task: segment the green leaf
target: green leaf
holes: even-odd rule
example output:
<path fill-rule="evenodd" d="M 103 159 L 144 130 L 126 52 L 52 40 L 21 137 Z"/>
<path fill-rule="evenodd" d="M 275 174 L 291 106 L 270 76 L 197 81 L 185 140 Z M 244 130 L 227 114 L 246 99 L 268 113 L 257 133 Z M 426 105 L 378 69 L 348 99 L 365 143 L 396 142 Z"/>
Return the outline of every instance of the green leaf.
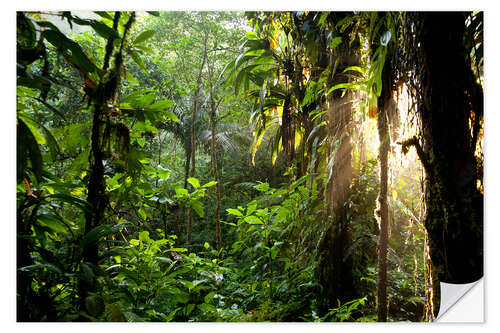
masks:
<path fill-rule="evenodd" d="M 185 248 L 171 248 L 166 251 L 179 252 L 187 252 L 187 249 Z M 185 271 L 187 271 L 186 269 Z"/>
<path fill-rule="evenodd" d="M 207 183 L 202 186 L 204 188 L 211 187 L 217 184 L 217 182 L 215 181 L 211 181 Z"/>
<path fill-rule="evenodd" d="M 146 220 L 147 218 L 147 216 L 143 209 L 142 208 L 138 210 L 138 213 L 143 220 Z"/>
<path fill-rule="evenodd" d="M 28 116 L 20 113 L 19 117 L 23 119 L 34 135 L 37 140 L 39 144 L 46 144 L 49 148 L 51 155 L 53 161 L 56 157 L 59 151 L 59 147 L 56 140 L 48 129 L 41 124 L 36 122 L 35 120 Z M 37 127 L 41 129 L 43 133 L 43 136 L 38 132 Z"/>
<path fill-rule="evenodd" d="M 17 117 L 21 118 L 26 125 L 30 130 L 32 134 L 35 138 L 37 142 L 38 145 L 46 144 L 46 140 L 45 139 L 38 130 L 37 127 L 41 126 L 38 123 L 28 116 L 22 113 L 19 113 Z"/>
<path fill-rule="evenodd" d="M 130 53 L 131 56 L 134 61 L 145 74 L 146 72 L 146 68 L 143 62 L 138 53 L 134 50 L 133 49 Z"/>
<path fill-rule="evenodd" d="M 61 222 L 60 218 L 55 215 L 49 214 L 41 214 L 37 216 L 37 222 L 41 225 L 49 228 L 55 231 L 55 232 L 64 233 L 68 233 L 68 229 L 66 227 L 63 222 Z"/>
<path fill-rule="evenodd" d="M 155 97 L 155 95 L 151 93 L 152 94 L 147 94 L 143 96 L 138 97 L 132 100 L 131 103 L 132 107 L 137 108 L 146 108 L 147 106 L 149 110 L 150 109 L 148 106 L 152 103 Z"/>
<path fill-rule="evenodd" d="M 183 313 L 184 311 L 184 315 L 189 316 L 189 315 L 194 309 L 196 305 L 194 304 L 189 304 L 184 308 Z"/>
<path fill-rule="evenodd" d="M 208 250 L 210 247 L 209 243 L 207 242 L 204 243 L 204 248 Z"/>
<path fill-rule="evenodd" d="M 139 240 L 143 242 L 148 242 L 150 238 L 149 237 L 149 232 L 147 231 L 141 231 L 139 234 Z"/>
<path fill-rule="evenodd" d="M 342 43 L 342 38 L 340 37 L 334 37 L 336 38 L 331 39 L 328 44 L 329 47 L 333 49 L 334 49 Z"/>
<path fill-rule="evenodd" d="M 24 175 L 24 172 L 27 166 L 27 161 L 30 160 L 31 162 L 33 171 L 39 182 L 42 180 L 42 169 L 43 165 L 41 152 L 34 136 L 28 127 L 23 120 L 18 118 L 17 137 L 17 175 L 18 181 L 21 181 Z"/>
<path fill-rule="evenodd" d="M 178 197 L 182 197 L 187 196 L 189 192 L 188 191 L 188 190 L 181 187 L 176 187 L 175 190 L 176 194 Z"/>
<path fill-rule="evenodd" d="M 89 314 L 93 316 L 93 317 L 97 317 L 101 315 L 104 312 L 105 306 L 103 298 L 99 295 L 95 294 L 90 296 L 86 297 L 85 302 L 86 308 Z"/>
<path fill-rule="evenodd" d="M 161 165 L 159 165 L 156 171 L 159 178 L 164 180 L 168 179 L 171 173 L 172 172 L 168 170 L 163 168 Z"/>
<path fill-rule="evenodd" d="M 313 177 L 313 174 L 308 174 L 300 178 L 296 181 L 290 185 L 290 192 L 292 192 L 300 185 L 305 182 L 309 179 Z"/>
<path fill-rule="evenodd" d="M 241 217 L 245 216 L 240 211 L 236 209 L 229 208 L 225 210 L 229 213 L 229 214 Z"/>
<path fill-rule="evenodd" d="M 210 303 L 213 298 L 214 298 L 215 294 L 215 292 L 213 291 L 209 293 L 204 297 L 205 304 L 206 303 Z"/>
<path fill-rule="evenodd" d="M 63 202 L 70 204 L 85 211 L 90 212 L 91 208 L 90 204 L 85 200 L 78 198 L 78 197 L 62 193 L 56 193 L 54 194 L 49 195 L 45 198 L 50 199 L 56 199 Z"/>
<path fill-rule="evenodd" d="M 366 70 L 358 66 L 350 66 L 346 68 L 343 71 L 343 73 L 346 73 L 348 71 L 353 71 L 358 72 L 362 74 L 365 74 Z"/>
<path fill-rule="evenodd" d="M 176 114 L 170 111 L 165 111 L 164 115 L 169 119 L 173 121 L 174 122 L 178 122 L 179 120 L 179 119 Z"/>
<path fill-rule="evenodd" d="M 133 43 L 134 44 L 138 44 L 143 42 L 152 37 L 155 33 L 155 31 L 153 30 L 147 30 L 138 35 L 135 39 Z"/>
<path fill-rule="evenodd" d="M 99 225 L 93 229 L 88 232 L 82 240 L 80 244 L 81 247 L 84 248 L 89 245 L 98 242 L 100 238 L 104 237 L 110 233 L 111 231 L 109 225 Z"/>
<path fill-rule="evenodd" d="M 113 20 L 113 18 L 108 12 L 104 11 L 95 11 L 93 12 L 100 16 L 107 19 L 112 20 Z"/>
<path fill-rule="evenodd" d="M 267 183 L 261 183 L 253 187 L 257 190 L 263 192 L 265 192 L 269 190 L 269 184 Z"/>
<path fill-rule="evenodd" d="M 218 310 L 213 305 L 205 303 L 197 305 L 198 308 L 206 312 L 215 312 Z"/>
<path fill-rule="evenodd" d="M 200 183 L 199 183 L 198 179 L 194 178 L 195 177 L 191 177 L 186 180 L 196 189 L 200 187 Z"/>
<path fill-rule="evenodd" d="M 169 313 L 165 320 L 167 322 L 173 321 L 172 320 L 177 312 L 183 308 L 181 307 L 179 307 Z"/>
<path fill-rule="evenodd" d="M 107 25 L 103 22 L 95 20 L 89 19 L 82 19 L 77 17 L 73 17 L 72 21 L 77 24 L 80 25 L 91 26 L 92 28 L 97 34 L 106 39 L 110 39 L 111 38 L 116 39 L 120 38 L 119 33 Z"/>
<path fill-rule="evenodd" d="M 45 30 L 45 38 L 55 47 L 61 52 L 66 59 L 72 63 L 78 66 L 88 73 L 92 73 L 97 71 L 97 67 L 90 61 L 88 57 L 81 48 L 79 44 L 69 39 L 63 34 L 58 31 L 52 30 Z"/>
<path fill-rule="evenodd" d="M 171 100 L 168 99 L 164 100 L 156 102 L 148 107 L 149 110 L 159 110 L 157 111 L 164 110 L 170 108 L 174 105 L 174 102 Z"/>
<path fill-rule="evenodd" d="M 255 216 L 248 216 L 244 218 L 244 221 L 252 225 L 261 225 L 265 223 L 259 218 L 260 217 Z"/>
<path fill-rule="evenodd" d="M 195 211 L 198 215 L 198 216 L 202 218 L 204 217 L 204 213 L 203 204 L 199 201 L 195 199 L 194 199 L 190 201 L 191 205 L 191 206 Z"/>

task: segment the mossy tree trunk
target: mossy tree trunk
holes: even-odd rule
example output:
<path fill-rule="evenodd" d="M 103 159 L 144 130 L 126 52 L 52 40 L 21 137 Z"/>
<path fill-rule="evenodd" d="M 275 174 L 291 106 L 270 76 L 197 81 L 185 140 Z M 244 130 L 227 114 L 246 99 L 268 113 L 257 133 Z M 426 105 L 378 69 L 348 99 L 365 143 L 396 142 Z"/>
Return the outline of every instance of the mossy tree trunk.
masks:
<path fill-rule="evenodd" d="M 469 283 L 477 280 L 483 276 L 483 196 L 476 183 L 483 177 L 478 168 L 480 161 L 475 155 L 479 126 L 470 126 L 471 120 L 483 115 L 483 95 L 482 88 L 478 86 L 472 73 L 464 43 L 465 13 L 455 12 L 453 13 L 421 13 L 422 28 L 418 37 L 422 47 L 421 55 L 424 68 L 422 83 L 423 96 L 419 110 L 422 121 L 422 140 L 411 139 L 404 142 L 403 146 L 415 146 L 426 172 L 425 200 L 427 208 L 425 223 L 429 236 L 430 257 L 433 265 L 435 305 L 435 316 L 439 310 L 439 281 L 450 283 Z"/>
<path fill-rule="evenodd" d="M 89 159 L 90 171 L 87 195 L 87 200 L 91 208 L 85 214 L 85 225 L 84 234 L 89 233 L 93 229 L 101 224 L 108 201 L 105 189 L 104 170 L 104 152 L 106 141 L 105 137 L 109 123 L 108 105 L 115 105 L 120 79 L 121 71 L 123 64 L 123 52 L 126 41 L 127 35 L 135 19 L 135 12 L 133 12 L 125 25 L 121 43 L 119 48 L 114 57 L 114 67 L 108 70 L 109 63 L 114 48 L 113 45 L 114 39 L 110 38 L 107 43 L 103 71 L 107 71 L 91 100 L 93 107 L 93 113 L 91 135 L 91 149 Z M 93 242 L 84 246 L 82 254 L 83 263 L 97 266 L 99 255 L 97 242 Z M 85 307 L 85 299 L 89 292 L 95 291 L 95 281 L 91 281 L 81 278 L 79 281 L 79 292 L 80 306 Z M 113 27 L 114 31 L 118 31 L 118 24 L 121 14 L 120 12 L 116 12 Z"/>

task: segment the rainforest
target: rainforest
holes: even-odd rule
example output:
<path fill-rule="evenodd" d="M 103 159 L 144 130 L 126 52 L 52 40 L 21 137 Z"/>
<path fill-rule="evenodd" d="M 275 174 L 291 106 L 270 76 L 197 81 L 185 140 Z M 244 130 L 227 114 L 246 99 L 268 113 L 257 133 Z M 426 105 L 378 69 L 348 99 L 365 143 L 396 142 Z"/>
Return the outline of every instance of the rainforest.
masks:
<path fill-rule="evenodd" d="M 269 11 L 265 12 L 169 11 L 17 11 L 16 18 L 16 310 L 18 322 L 312 322 L 435 321 L 440 305 L 439 282 L 471 283 L 483 276 L 483 118 L 483 12 L 407 12 Z"/>

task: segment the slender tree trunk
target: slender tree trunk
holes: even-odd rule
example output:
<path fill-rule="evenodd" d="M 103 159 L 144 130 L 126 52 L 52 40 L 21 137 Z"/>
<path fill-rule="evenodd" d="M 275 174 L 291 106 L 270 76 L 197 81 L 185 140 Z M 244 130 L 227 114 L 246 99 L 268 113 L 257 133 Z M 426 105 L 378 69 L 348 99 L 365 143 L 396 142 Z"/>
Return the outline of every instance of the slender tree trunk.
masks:
<path fill-rule="evenodd" d="M 378 276 L 377 299 L 377 321 L 382 322 L 387 321 L 387 311 L 388 307 L 387 296 L 387 257 L 389 230 L 389 215 L 387 195 L 388 191 L 388 174 L 389 170 L 388 159 L 388 155 L 390 147 L 389 120 L 389 108 L 395 107 L 393 102 L 392 104 L 391 80 L 389 68 L 390 64 L 385 64 L 382 73 L 382 90 L 377 102 L 377 126 L 380 145 L 379 150 L 380 176 L 380 190 L 377 203 L 376 217 L 379 223 L 380 227 L 378 259 Z"/>
<path fill-rule="evenodd" d="M 216 153 L 216 137 L 217 133 L 216 126 L 216 103 L 211 92 L 210 97 L 210 103 L 211 107 L 210 118 L 211 140 L 211 162 L 213 173 L 214 180 L 217 182 L 215 186 L 216 196 L 216 205 L 215 209 L 214 216 L 216 231 L 216 248 L 218 252 L 221 250 L 222 244 L 221 237 L 220 218 L 219 213 L 220 215 L 221 196 L 220 189 L 220 183 L 218 173 Z"/>
<path fill-rule="evenodd" d="M 188 172 L 190 177 L 194 177 L 195 173 L 195 152 L 196 148 L 195 144 L 196 134 L 196 118 L 199 106 L 199 95 L 201 87 L 202 81 L 202 75 L 205 65 L 207 58 L 207 50 L 208 32 L 206 32 L 204 38 L 204 44 L 203 57 L 202 62 L 199 69 L 196 86 L 193 99 L 193 106 L 191 120 L 190 142 L 191 164 L 191 170 L 189 171 L 189 167 L 190 166 L 186 165 L 186 176 Z M 192 228 L 193 218 L 192 209 L 190 206 L 188 210 L 188 215 L 186 240 L 188 251 L 191 241 Z M 185 188 L 187 188 L 187 175 L 185 178 Z"/>
<path fill-rule="evenodd" d="M 186 153 L 185 161 L 185 165 L 184 184 L 184 188 L 187 189 L 188 185 L 187 179 L 189 178 L 190 165 L 191 159 L 191 133 L 189 136 L 189 142 L 187 139 L 184 145 L 185 147 L 185 155 Z"/>

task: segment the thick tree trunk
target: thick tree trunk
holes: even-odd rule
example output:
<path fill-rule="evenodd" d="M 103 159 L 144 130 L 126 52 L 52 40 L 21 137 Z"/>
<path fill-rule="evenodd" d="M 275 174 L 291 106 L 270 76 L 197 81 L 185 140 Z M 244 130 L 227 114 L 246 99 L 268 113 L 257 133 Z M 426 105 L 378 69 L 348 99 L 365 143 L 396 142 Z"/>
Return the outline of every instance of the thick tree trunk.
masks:
<path fill-rule="evenodd" d="M 332 176 L 326 187 L 325 199 L 326 215 L 331 224 L 320 244 L 319 280 L 323 288 L 323 299 L 320 303 L 323 312 L 334 306 L 338 305 L 337 300 L 344 302 L 350 301 L 357 296 L 353 274 L 353 263 L 351 255 L 345 255 L 352 242 L 348 214 L 348 208 L 344 204 L 350 195 L 350 185 L 353 177 L 352 156 L 353 148 L 352 139 L 353 95 L 352 90 L 342 97 L 341 92 L 337 90 L 328 97 L 328 110 L 329 126 L 328 130 L 331 140 L 339 142 L 332 167 Z M 333 65 L 339 56 L 341 60 L 336 75 L 329 78 L 329 85 L 332 86 L 338 83 L 347 82 L 351 79 L 341 74 L 344 68 L 359 65 L 359 57 L 356 53 L 358 49 L 349 49 L 351 56 L 345 57 L 340 54 L 332 54 L 329 61 Z M 331 158 L 331 150 L 326 157 Z M 331 170 L 326 170 L 327 175 Z"/>
<path fill-rule="evenodd" d="M 475 83 L 470 80 L 470 68 L 467 63 L 463 40 L 466 19 L 462 13 L 432 13 L 423 15 L 423 49 L 426 66 L 427 79 L 424 83 L 427 94 L 424 98 L 425 107 L 421 109 L 424 140 L 423 149 L 427 175 L 426 199 L 427 209 L 425 225 L 429 233 L 431 257 L 440 281 L 451 283 L 466 283 L 475 281 L 483 276 L 483 196 L 477 188 L 477 180 L 481 177 L 477 170 L 477 162 L 474 155 L 476 148 L 471 136 L 469 121 L 470 113 L 470 104 L 467 96 L 474 88 Z M 481 114 L 482 110 L 472 110 Z"/>
<path fill-rule="evenodd" d="M 331 178 L 327 185 L 325 198 L 326 202 L 326 214 L 332 222 L 320 245 L 320 282 L 323 287 L 323 310 L 327 310 L 333 306 L 337 305 L 337 300 L 344 302 L 351 300 L 356 296 L 352 272 L 352 257 L 345 255 L 352 242 L 351 238 L 349 222 L 347 215 L 347 208 L 344 204 L 350 195 L 350 184 L 353 176 L 352 159 L 352 145 L 349 127 L 352 117 L 352 106 L 350 102 L 351 94 L 349 93 L 342 98 L 336 97 L 330 98 L 330 117 L 332 126 L 329 130 L 333 140 L 339 140 L 340 144 L 334 158 Z"/>
<path fill-rule="evenodd" d="M 477 189 L 477 181 L 483 177 L 478 171 L 478 162 L 475 158 L 477 125 L 475 133 L 471 134 L 470 115 L 483 115 L 482 105 L 483 93 L 474 80 L 463 43 L 465 28 L 465 17 L 464 13 L 455 13 L 427 13 L 421 14 L 422 29 L 418 38 L 422 46 L 422 59 L 424 70 L 422 81 L 423 98 L 419 111 L 422 121 L 422 146 L 417 139 L 407 140 L 404 145 L 414 145 L 426 172 L 425 200 L 427 208 L 425 223 L 429 236 L 430 255 L 433 266 L 435 316 L 439 310 L 439 281 L 450 283 L 469 283 L 477 280 L 483 276 L 483 194 Z"/>

